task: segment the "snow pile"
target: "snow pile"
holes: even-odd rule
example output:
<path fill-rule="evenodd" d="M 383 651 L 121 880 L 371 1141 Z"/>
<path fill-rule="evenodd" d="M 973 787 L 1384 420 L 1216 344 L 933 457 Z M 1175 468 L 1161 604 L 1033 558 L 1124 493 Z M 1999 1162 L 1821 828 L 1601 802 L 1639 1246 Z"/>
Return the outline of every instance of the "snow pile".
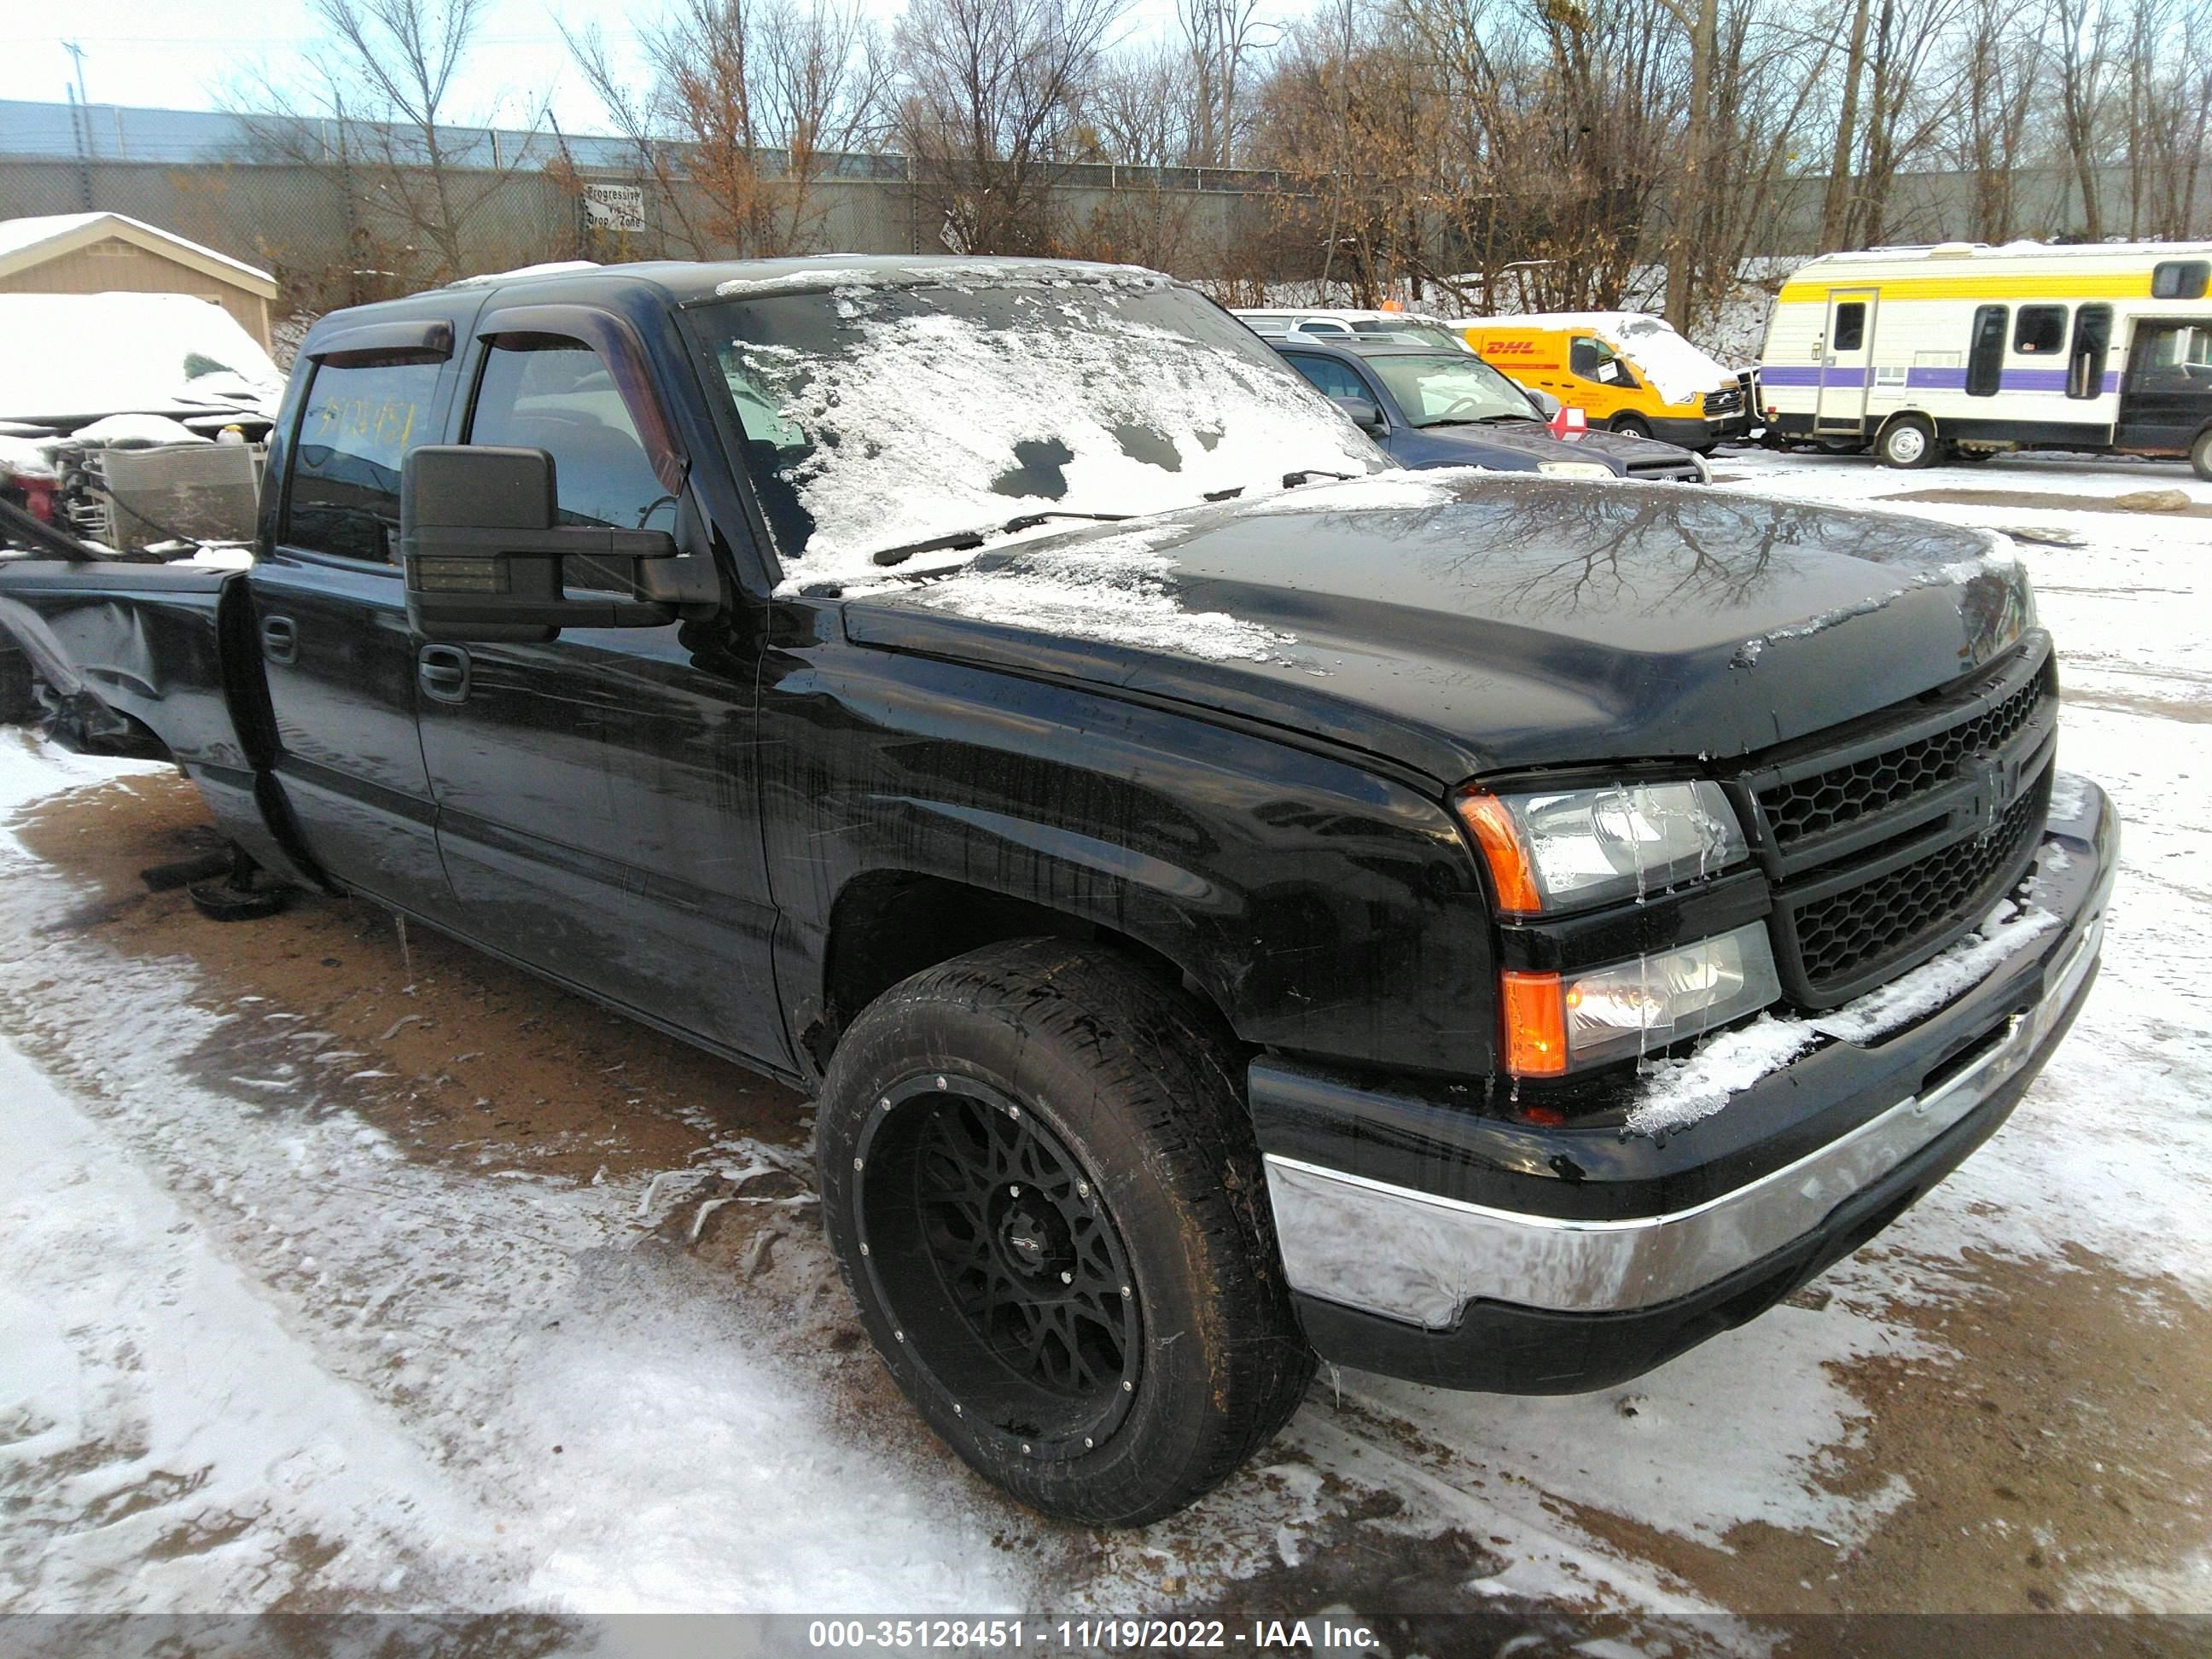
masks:
<path fill-rule="evenodd" d="M 1003 563 L 960 573 L 921 592 L 917 602 L 928 608 L 1003 625 L 1032 629 L 1065 637 L 1176 652 L 1208 660 L 1279 660 L 1296 638 L 1222 612 L 1186 612 L 1172 585 L 1175 560 L 1152 550 L 1159 540 L 1180 536 L 1183 526 L 1173 525 L 1121 534 L 1061 550 L 1010 556 Z"/>
<path fill-rule="evenodd" d="M 1723 1109 L 1730 1097 L 1795 1060 L 1824 1036 L 1863 1045 L 1930 1014 L 1990 975 L 2007 958 L 2059 925 L 2059 918 L 2038 906 L 2006 903 L 1984 921 L 1981 928 L 1919 966 L 1834 1011 L 1806 1018 L 1781 1018 L 1764 1014 L 1747 1025 L 1711 1037 L 1682 1059 L 1648 1062 L 1640 1094 L 1628 1113 L 1626 1127 L 1631 1133 L 1657 1133 L 1689 1126 Z"/>
<path fill-rule="evenodd" d="M 1381 464 L 1371 445 L 1270 356 L 1152 324 L 1124 312 L 1121 301 L 1143 292 L 1105 282 L 1037 283 L 975 307 L 939 310 L 925 292 L 858 288 L 838 290 L 836 349 L 804 351 L 733 339 L 722 347 L 724 368 L 740 407 L 767 407 L 804 437 L 779 431 L 783 473 L 812 526 L 803 545 L 785 547 L 784 593 L 821 582 L 861 587 L 881 575 L 871 556 L 895 545 L 988 528 L 1024 513 L 1060 510 L 1137 516 L 1188 507 L 1224 490 L 1278 488 L 1284 475 L 1304 469 L 1362 475 Z"/>
<path fill-rule="evenodd" d="M 0 337 L 8 342 L 5 365 L 0 367 L 0 416 L 64 423 L 117 413 L 187 415 L 234 409 L 272 419 L 283 391 L 283 379 L 264 349 L 222 307 L 186 295 L 108 292 L 98 295 L 0 294 Z"/>

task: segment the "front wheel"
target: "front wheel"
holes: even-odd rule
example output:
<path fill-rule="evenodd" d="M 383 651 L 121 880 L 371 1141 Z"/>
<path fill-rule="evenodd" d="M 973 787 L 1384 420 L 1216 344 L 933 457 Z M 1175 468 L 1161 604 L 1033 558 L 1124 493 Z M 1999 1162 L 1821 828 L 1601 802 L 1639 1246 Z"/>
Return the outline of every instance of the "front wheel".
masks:
<path fill-rule="evenodd" d="M 2189 459 L 2192 470 L 2200 479 L 2212 480 L 2212 427 L 2197 434 L 2190 448 Z"/>
<path fill-rule="evenodd" d="M 1653 431 L 1647 421 L 1638 416 L 1631 414 L 1617 416 L 1611 423 L 1612 429 L 1618 434 L 1647 441 L 1653 437 Z"/>
<path fill-rule="evenodd" d="M 824 1081 L 817 1128 L 825 1219 L 833 1249 L 878 1351 L 932 1428 L 981 1474 L 1042 1512 L 1087 1525 L 1137 1526 L 1180 1510 L 1219 1483 L 1279 1431 L 1297 1407 L 1314 1367 L 1283 1283 L 1260 1159 L 1241 1096 L 1241 1057 L 1203 1008 L 1112 951 L 1041 939 L 988 947 L 913 976 L 872 1004 L 841 1041 Z"/>
<path fill-rule="evenodd" d="M 1938 453 L 1933 425 L 1923 416 L 1907 415 L 1896 417 L 1883 428 L 1875 444 L 1877 459 L 1884 465 L 1899 469 L 1918 469 L 1930 465 Z"/>

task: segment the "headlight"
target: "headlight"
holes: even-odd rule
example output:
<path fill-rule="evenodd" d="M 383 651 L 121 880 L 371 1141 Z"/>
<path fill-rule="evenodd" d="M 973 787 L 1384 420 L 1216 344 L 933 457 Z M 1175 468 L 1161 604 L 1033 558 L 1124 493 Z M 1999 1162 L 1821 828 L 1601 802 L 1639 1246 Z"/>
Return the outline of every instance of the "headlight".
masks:
<path fill-rule="evenodd" d="M 1509 972 L 1502 976 L 1504 1046 L 1507 1070 L 1518 1076 L 1551 1076 L 1655 1050 L 1765 1007 L 1780 998 L 1780 987 L 1765 924 L 1755 923 L 1684 946 L 1577 975 Z"/>
<path fill-rule="evenodd" d="M 1600 463 L 1583 461 L 1539 461 L 1537 470 L 1540 473 L 1553 477 L 1583 478 L 1609 478 L 1615 476 L 1612 469 Z"/>
<path fill-rule="evenodd" d="M 1748 857 L 1745 838 L 1717 784 L 1698 781 L 1620 785 L 1600 789 L 1498 795 L 1475 789 L 1462 790 L 1455 805 L 1491 871 L 1501 908 L 1510 915 L 1534 915 L 1634 896 L 1729 867 Z"/>

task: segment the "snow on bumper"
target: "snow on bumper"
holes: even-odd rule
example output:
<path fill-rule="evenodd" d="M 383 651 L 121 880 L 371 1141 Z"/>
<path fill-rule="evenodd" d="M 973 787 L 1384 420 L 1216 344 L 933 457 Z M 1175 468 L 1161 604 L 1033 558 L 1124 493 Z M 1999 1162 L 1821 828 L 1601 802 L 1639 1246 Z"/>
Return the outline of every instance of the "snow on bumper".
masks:
<path fill-rule="evenodd" d="M 1813 1033 L 1802 1056 L 1784 1055 L 1740 1089 L 1723 1118 L 1760 1118 L 1767 1103 L 1788 1101 L 1798 1128 L 1820 1119 L 1822 1096 L 1838 1100 L 1879 1069 L 1887 1096 L 1849 1109 L 1850 1127 L 1745 1180 L 1729 1182 L 1743 1164 L 1736 1155 L 1676 1170 L 1668 1191 L 1723 1188 L 1695 1202 L 1622 1215 L 1552 1214 L 1408 1186 L 1305 1156 L 1269 1134 L 1265 1093 L 1280 1084 L 1255 1065 L 1253 1084 L 1271 1195 L 1288 1282 L 1299 1295 L 1434 1331 L 1451 1327 L 1478 1301 L 1564 1314 L 1627 1314 L 1685 1299 L 1799 1243 L 2002 1096 L 1991 1128 L 2045 1059 L 2095 969 L 2117 852 L 2117 827 L 2100 791 L 2087 783 L 2051 822 L 2030 898 L 2052 921 L 2020 929 L 2008 951 L 1983 950 L 1963 983 L 1956 963 L 1946 970 L 1945 1006 L 1902 1025 L 1844 1025 Z M 1875 994 L 1911 1009 L 1893 985 Z M 1505 1156 L 1528 1164 L 1527 1147 Z"/>

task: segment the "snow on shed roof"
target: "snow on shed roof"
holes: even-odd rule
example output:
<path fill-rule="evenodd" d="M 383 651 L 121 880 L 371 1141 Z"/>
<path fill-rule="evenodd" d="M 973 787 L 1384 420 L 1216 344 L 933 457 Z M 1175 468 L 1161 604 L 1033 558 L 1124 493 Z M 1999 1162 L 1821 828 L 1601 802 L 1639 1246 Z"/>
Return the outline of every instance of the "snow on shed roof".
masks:
<path fill-rule="evenodd" d="M 145 222 L 111 211 L 0 219 L 0 275 L 7 275 L 103 237 L 114 236 L 199 269 L 266 298 L 275 298 L 277 284 L 268 272 Z"/>

